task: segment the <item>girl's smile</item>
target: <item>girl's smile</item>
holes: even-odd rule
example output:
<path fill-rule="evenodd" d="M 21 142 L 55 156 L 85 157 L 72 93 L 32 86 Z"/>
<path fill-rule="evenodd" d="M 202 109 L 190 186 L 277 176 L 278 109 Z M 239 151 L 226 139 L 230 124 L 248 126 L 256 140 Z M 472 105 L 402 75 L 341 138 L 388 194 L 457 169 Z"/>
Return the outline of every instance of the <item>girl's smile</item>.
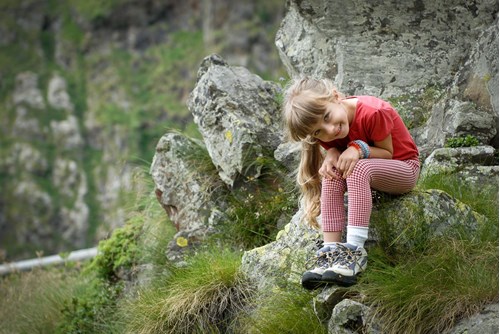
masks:
<path fill-rule="evenodd" d="M 336 103 L 329 103 L 323 116 L 315 125 L 313 128 L 312 136 L 324 142 L 329 142 L 338 139 L 345 138 L 349 132 L 349 125 L 354 117 L 355 109 L 355 102 L 354 104 L 354 108 L 351 100 L 342 100 Z"/>

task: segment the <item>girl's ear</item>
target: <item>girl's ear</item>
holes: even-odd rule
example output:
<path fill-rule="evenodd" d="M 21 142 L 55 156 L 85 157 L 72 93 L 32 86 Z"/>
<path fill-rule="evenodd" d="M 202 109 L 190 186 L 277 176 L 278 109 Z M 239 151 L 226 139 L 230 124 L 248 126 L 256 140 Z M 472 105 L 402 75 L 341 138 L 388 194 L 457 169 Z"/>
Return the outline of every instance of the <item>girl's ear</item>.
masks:
<path fill-rule="evenodd" d="M 334 102 L 339 102 L 341 100 L 341 96 L 339 92 L 334 88 L 332 91 L 332 95 L 334 99 Z"/>

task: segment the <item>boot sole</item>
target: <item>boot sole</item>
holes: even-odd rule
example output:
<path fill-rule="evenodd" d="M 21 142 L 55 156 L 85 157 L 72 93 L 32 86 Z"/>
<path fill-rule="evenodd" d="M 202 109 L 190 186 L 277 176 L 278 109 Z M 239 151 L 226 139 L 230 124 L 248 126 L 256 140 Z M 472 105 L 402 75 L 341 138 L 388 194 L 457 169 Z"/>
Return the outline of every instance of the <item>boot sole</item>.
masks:
<path fill-rule="evenodd" d="M 331 271 L 327 271 L 322 275 L 306 272 L 302 277 L 301 283 L 303 287 L 309 290 L 317 289 L 317 288 L 328 285 L 337 285 L 345 287 L 351 286 L 357 283 L 357 276 L 344 276 Z"/>

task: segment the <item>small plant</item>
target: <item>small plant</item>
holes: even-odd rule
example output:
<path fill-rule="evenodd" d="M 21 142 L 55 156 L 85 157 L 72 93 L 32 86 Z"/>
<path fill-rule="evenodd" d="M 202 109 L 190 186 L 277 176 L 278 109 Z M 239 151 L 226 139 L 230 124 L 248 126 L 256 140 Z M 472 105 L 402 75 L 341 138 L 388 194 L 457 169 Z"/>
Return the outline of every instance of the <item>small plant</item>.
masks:
<path fill-rule="evenodd" d="M 78 286 L 78 290 L 75 294 L 61 309 L 61 313 L 63 318 L 58 327 L 56 333 L 65 334 L 96 333 L 114 333 L 119 324 L 116 318 L 117 301 L 121 294 L 123 289 L 123 282 L 114 284 L 98 278 L 84 279 Z"/>
<path fill-rule="evenodd" d="M 474 136 L 470 135 L 460 137 L 448 138 L 446 142 L 445 147 L 450 148 L 467 147 L 471 147 L 478 146 L 480 143 L 478 139 Z"/>
<path fill-rule="evenodd" d="M 190 258 L 186 266 L 179 268 L 174 268 L 168 276 L 158 281 L 151 288 L 146 288 L 139 292 L 137 298 L 128 304 L 126 312 L 129 318 L 128 325 L 128 333 L 226 333 L 236 313 L 243 308 L 252 290 L 244 280 L 239 271 L 241 260 L 241 255 L 226 249 L 215 249 L 206 250 Z"/>
<path fill-rule="evenodd" d="M 99 247 L 99 253 L 94 259 L 92 263 L 87 270 L 96 272 L 98 277 L 108 281 L 116 282 L 125 271 L 130 271 L 137 262 L 139 254 L 139 248 L 137 242 L 142 230 L 142 221 L 139 219 L 131 219 L 123 227 L 116 229 L 110 238 L 100 242 Z"/>
<path fill-rule="evenodd" d="M 226 200 L 229 207 L 226 213 L 226 219 L 218 228 L 218 237 L 231 241 L 234 246 L 246 249 L 254 248 L 274 240 L 279 230 L 281 220 L 288 222 L 297 209 L 298 197 L 293 180 L 286 173 L 283 167 L 272 158 L 268 157 L 269 153 L 260 156 L 254 161 L 245 165 L 253 169 L 257 164 L 260 169 L 260 177 L 247 176 L 240 186 L 227 195 Z"/>

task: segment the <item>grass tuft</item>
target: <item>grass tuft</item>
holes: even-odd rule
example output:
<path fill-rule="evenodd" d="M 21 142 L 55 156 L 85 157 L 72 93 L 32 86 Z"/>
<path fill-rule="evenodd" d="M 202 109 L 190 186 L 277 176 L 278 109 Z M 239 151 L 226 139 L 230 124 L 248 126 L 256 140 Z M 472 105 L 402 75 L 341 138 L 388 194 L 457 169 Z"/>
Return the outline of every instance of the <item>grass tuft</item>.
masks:
<path fill-rule="evenodd" d="M 378 259 L 370 262 L 371 268 L 364 275 L 362 281 L 357 288 L 366 296 L 364 302 L 373 307 L 376 317 L 383 323 L 383 333 L 419 333 L 442 332 L 448 330 L 460 319 L 476 313 L 488 302 L 498 301 L 498 246 L 490 243 L 485 244 L 468 240 L 443 239 L 434 241 L 425 254 L 418 255 L 394 266 L 390 266 L 385 261 Z"/>
<path fill-rule="evenodd" d="M 272 291 L 267 297 L 260 297 L 253 301 L 254 305 L 254 309 L 242 314 L 239 319 L 239 324 L 241 329 L 241 333 L 256 334 L 280 334 L 284 333 L 293 334 L 300 334 L 304 333 L 317 334 L 326 334 L 327 330 L 315 313 L 313 307 L 311 293 L 299 287 L 295 289 L 279 290 Z"/>
<path fill-rule="evenodd" d="M 197 254 L 191 258 L 185 267 L 173 268 L 171 273 L 164 279 L 157 282 L 150 288 L 144 289 L 138 293 L 138 297 L 126 306 L 126 313 L 130 316 L 128 333 L 225 333 L 227 329 L 231 327 L 233 318 L 237 311 L 243 308 L 251 292 L 251 288 L 244 280 L 239 271 L 241 255 L 232 251 L 215 249 Z"/>

